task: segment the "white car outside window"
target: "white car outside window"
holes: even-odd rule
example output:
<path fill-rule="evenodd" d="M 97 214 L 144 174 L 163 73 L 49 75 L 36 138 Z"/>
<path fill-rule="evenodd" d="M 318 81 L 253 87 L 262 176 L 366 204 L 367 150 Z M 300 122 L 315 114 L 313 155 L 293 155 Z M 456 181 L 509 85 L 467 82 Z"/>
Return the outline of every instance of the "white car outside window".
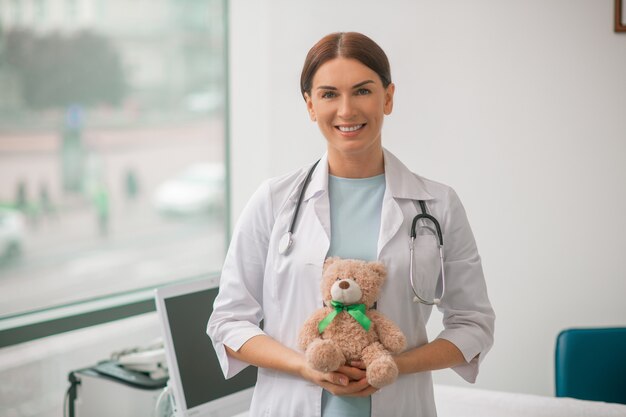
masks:
<path fill-rule="evenodd" d="M 198 163 L 190 166 L 180 173 L 162 184 L 157 188 L 154 199 L 154 205 L 161 214 L 186 216 L 199 215 L 212 215 L 220 213 L 224 206 L 224 166 L 220 163 Z"/>

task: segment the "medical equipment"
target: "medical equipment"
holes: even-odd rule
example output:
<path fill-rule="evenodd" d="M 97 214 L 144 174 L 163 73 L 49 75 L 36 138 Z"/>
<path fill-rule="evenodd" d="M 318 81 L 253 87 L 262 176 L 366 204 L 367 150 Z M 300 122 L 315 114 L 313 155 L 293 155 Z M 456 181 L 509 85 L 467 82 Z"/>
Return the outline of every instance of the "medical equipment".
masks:
<path fill-rule="evenodd" d="M 159 288 L 155 292 L 155 302 L 162 331 L 170 378 L 169 382 L 172 392 L 174 413 L 176 417 L 231 417 L 249 410 L 253 391 L 257 378 L 257 368 L 250 366 L 228 379 L 224 378 L 217 355 L 210 340 L 205 331 L 219 287 L 219 275 L 192 281 L 187 281 Z"/>
<path fill-rule="evenodd" d="M 438 305 L 445 294 L 445 275 L 443 253 L 443 236 L 440 225 L 435 217 L 427 213 L 425 202 L 419 199 L 421 214 L 417 214 L 413 219 L 410 232 L 410 267 L 409 278 L 410 286 L 415 296 L 413 301 L 428 305 Z M 436 235 L 437 239 L 441 269 L 441 276 L 442 288 L 441 295 L 430 300 L 426 299 L 419 295 L 414 284 L 414 244 L 416 237 L 416 227 L 423 227 Z M 302 183 L 301 188 L 297 202 L 288 231 L 282 236 L 279 242 L 278 249 L 279 253 L 283 255 L 287 255 L 293 245 L 293 236 L 295 224 L 304 195 L 314 171 L 320 160 L 317 160 L 309 170 L 306 177 Z M 435 229 L 425 225 L 425 221 L 429 221 L 434 225 Z M 417 224 L 421 219 L 421 225 Z"/>
<path fill-rule="evenodd" d="M 438 305 L 445 294 L 445 273 L 443 253 L 443 236 L 440 225 L 436 218 L 433 216 L 428 214 L 426 208 L 424 201 L 420 200 L 419 202 L 422 213 L 415 216 L 412 222 L 410 234 L 410 268 L 409 277 L 410 285 L 415 296 L 414 301 L 418 301 L 426 305 Z M 441 295 L 431 301 L 425 299 L 420 296 L 415 288 L 413 275 L 414 271 L 414 245 L 416 237 L 416 227 L 419 220 L 425 221 L 428 220 L 435 226 L 435 230 L 425 225 L 422 226 L 437 236 L 439 253 L 442 288 Z"/>
<path fill-rule="evenodd" d="M 159 406 L 159 398 L 165 388 L 168 378 L 166 377 L 154 379 L 144 373 L 135 371 L 129 370 L 112 361 L 104 361 L 94 366 L 70 372 L 68 378 L 70 384 L 64 406 L 64 416 L 73 417 L 103 417 L 170 416 L 166 409 L 168 403 L 163 403 Z"/>
<path fill-rule="evenodd" d="M 289 251 L 293 244 L 293 233 L 302 200 L 303 200 L 304 194 L 308 186 L 308 184 L 313 173 L 320 160 L 317 160 L 313 165 L 308 172 L 306 177 L 304 181 L 298 198 L 296 207 L 288 231 L 280 238 L 278 250 L 281 255 L 286 255 Z"/>

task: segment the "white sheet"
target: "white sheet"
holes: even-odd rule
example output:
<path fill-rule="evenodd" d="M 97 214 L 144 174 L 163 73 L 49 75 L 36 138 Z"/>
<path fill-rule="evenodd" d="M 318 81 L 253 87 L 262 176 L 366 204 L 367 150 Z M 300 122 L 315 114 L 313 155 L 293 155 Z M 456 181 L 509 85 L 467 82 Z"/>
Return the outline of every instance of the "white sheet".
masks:
<path fill-rule="evenodd" d="M 592 401 L 587 401 L 568 398 L 561 398 L 487 390 L 436 384 L 434 388 L 438 417 L 626 417 L 626 405 Z"/>
<path fill-rule="evenodd" d="M 480 389 L 436 384 L 434 388 L 438 417 L 626 417 L 626 405 L 592 401 L 587 401 L 568 398 L 560 398 Z M 249 413 L 245 412 L 232 417 L 247 417 Z"/>

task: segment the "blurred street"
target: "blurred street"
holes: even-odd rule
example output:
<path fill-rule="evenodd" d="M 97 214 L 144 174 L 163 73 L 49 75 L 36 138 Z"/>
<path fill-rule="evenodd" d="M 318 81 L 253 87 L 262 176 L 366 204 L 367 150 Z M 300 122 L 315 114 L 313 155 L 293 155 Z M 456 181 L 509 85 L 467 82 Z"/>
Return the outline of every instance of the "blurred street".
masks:
<path fill-rule="evenodd" d="M 190 125 L 154 129 L 89 132 L 85 140 L 94 172 L 87 172 L 107 185 L 108 201 L 106 223 L 102 222 L 94 202 L 85 195 L 67 195 L 60 191 L 58 147 L 51 136 L 47 145 L 45 140 L 33 141 L 39 149 L 25 148 L 28 140 L 19 141 L 0 134 L 0 202 L 9 200 L 15 184 L 20 180 L 29 184 L 44 183 L 50 185 L 51 204 L 54 209 L 25 217 L 20 256 L 0 263 L 0 316 L 72 302 L 129 290 L 150 287 L 170 281 L 219 270 L 225 251 L 225 228 L 220 211 L 189 216 L 165 216 L 155 210 L 154 195 L 159 185 L 193 163 L 209 161 L 221 164 L 223 157 L 223 141 L 221 123 L 197 122 Z M 131 167 L 137 179 L 135 194 L 129 195 L 124 176 Z"/>
<path fill-rule="evenodd" d="M 111 220 L 112 226 L 108 236 L 100 237 L 93 213 L 73 213 L 41 221 L 36 230 L 28 230 L 21 256 L 0 266 L 0 290 L 3 299 L 0 305 L 0 315 L 4 315 L 66 303 L 133 289 L 149 287 L 173 280 L 219 270 L 224 253 L 224 228 L 220 220 L 203 217 L 192 219 L 163 219 L 149 207 L 133 207 L 126 216 Z"/>

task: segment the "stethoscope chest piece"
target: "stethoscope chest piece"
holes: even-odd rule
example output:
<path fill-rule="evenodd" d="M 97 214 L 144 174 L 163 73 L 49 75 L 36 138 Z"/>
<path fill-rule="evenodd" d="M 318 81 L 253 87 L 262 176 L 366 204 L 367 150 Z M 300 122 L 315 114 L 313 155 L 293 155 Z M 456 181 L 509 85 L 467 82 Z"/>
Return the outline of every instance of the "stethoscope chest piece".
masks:
<path fill-rule="evenodd" d="M 279 254 L 284 255 L 288 253 L 291 248 L 293 243 L 292 234 L 291 232 L 285 232 L 287 233 L 283 234 L 279 241 L 278 248 Z"/>

